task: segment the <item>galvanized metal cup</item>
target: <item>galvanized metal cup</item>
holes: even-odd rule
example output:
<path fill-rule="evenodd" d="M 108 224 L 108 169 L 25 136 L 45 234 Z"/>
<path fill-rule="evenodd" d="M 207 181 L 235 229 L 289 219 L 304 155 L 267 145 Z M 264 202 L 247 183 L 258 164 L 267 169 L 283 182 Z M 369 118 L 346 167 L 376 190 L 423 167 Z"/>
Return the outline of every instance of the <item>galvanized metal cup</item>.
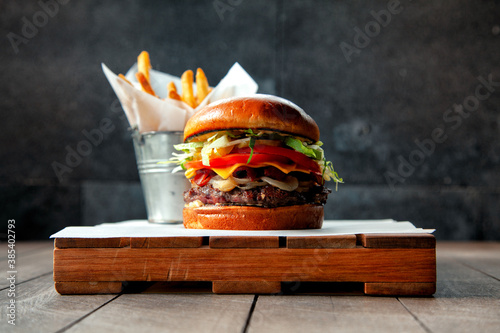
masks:
<path fill-rule="evenodd" d="M 169 160 L 172 156 L 172 152 L 176 151 L 172 146 L 183 141 L 183 132 L 178 131 L 172 132 L 155 132 L 139 133 L 136 129 L 132 136 L 133 138 L 138 170 L 140 178 L 148 215 L 148 221 L 155 223 L 177 223 L 182 222 L 182 210 L 184 206 L 183 193 L 185 190 L 189 189 L 190 185 L 183 172 L 171 173 L 176 166 L 175 164 L 158 164 L 158 162 L 163 162 Z"/>

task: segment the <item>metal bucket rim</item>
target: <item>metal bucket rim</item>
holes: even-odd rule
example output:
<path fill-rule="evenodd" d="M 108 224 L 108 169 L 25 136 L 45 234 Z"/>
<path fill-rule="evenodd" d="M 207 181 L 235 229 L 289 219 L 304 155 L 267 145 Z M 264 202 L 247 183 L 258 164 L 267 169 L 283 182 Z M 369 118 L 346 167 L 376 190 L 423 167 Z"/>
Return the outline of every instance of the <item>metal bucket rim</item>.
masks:
<path fill-rule="evenodd" d="M 165 137 L 163 136 L 170 137 L 168 136 L 180 137 L 182 143 L 183 141 L 183 131 L 149 131 L 141 133 L 139 132 L 137 128 L 134 128 L 131 135 L 132 139 L 137 142 L 141 145 L 143 145 L 145 139 L 151 139 L 155 137 Z"/>
<path fill-rule="evenodd" d="M 136 129 L 131 129 L 132 133 L 132 136 L 140 135 L 141 136 L 148 135 L 167 134 L 175 134 L 177 135 L 182 134 L 185 132 L 183 131 L 154 131 L 140 132 Z"/>
<path fill-rule="evenodd" d="M 147 132 L 139 133 L 139 134 L 144 135 L 148 135 L 165 134 L 182 134 L 185 132 L 181 131 L 148 131 Z"/>

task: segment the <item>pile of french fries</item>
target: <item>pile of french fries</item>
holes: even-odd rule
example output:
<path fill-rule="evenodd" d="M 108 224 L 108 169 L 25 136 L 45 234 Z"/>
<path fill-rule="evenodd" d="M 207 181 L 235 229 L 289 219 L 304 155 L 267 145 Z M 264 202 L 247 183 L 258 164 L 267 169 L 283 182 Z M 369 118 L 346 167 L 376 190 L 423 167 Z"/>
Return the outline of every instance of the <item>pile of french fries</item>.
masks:
<path fill-rule="evenodd" d="M 196 72 L 196 95 L 194 94 L 193 87 L 194 77 L 192 70 L 188 70 L 183 73 L 181 77 L 181 94 L 178 93 L 175 83 L 172 80 L 167 86 L 168 95 L 167 98 L 182 101 L 193 108 L 196 108 L 206 97 L 212 90 L 213 88 L 209 87 L 208 81 L 203 70 L 199 67 Z M 142 51 L 137 59 L 138 67 L 138 72 L 136 73 L 136 77 L 141 86 L 141 90 L 153 96 L 158 97 L 151 86 L 150 75 L 150 69 L 152 68 L 148 52 Z M 123 74 L 119 74 L 119 77 L 132 85 Z"/>

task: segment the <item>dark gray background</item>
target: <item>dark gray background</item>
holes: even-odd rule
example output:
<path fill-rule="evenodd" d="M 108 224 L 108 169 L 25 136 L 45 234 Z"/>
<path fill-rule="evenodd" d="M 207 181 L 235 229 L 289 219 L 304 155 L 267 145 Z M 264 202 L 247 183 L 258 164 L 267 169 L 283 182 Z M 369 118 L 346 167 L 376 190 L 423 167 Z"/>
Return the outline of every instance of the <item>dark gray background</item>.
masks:
<path fill-rule="evenodd" d="M 91 225 L 104 222 L 146 217 L 128 124 L 116 104 L 116 97 L 101 71 L 100 63 L 105 62 L 114 72 L 126 72 L 141 50 L 149 50 L 154 68 L 177 75 L 189 68 L 203 67 L 213 86 L 221 79 L 233 63 L 238 61 L 260 85 L 260 92 L 276 94 L 291 100 L 304 108 L 319 124 L 327 155 L 345 181 L 331 196 L 326 207 L 326 219 L 390 218 L 413 221 L 419 227 L 436 228 L 437 239 L 500 240 L 500 141 L 499 86 L 465 119 L 446 122 L 443 118 L 451 107 L 474 95 L 480 76 L 500 83 L 500 1 L 402 1 L 386 26 L 372 31 L 370 41 L 347 61 L 340 47 L 342 41 L 354 47 L 355 26 L 362 30 L 374 20 L 371 11 L 387 10 L 388 1 L 208 1 L 72 1 L 60 6 L 52 16 L 40 14 L 43 9 L 38 1 L 4 1 L 0 3 L 2 46 L 0 50 L 0 102 L 3 126 L 0 135 L 0 186 L 1 220 L 16 219 L 18 239 L 43 239 L 67 225 Z M 108 118 L 115 127 L 92 152 L 60 182 L 51 166 L 54 161 L 64 163 L 68 147 L 73 149 L 85 138 L 82 131 L 98 128 L 101 120 Z M 435 128 L 442 128 L 447 138 L 407 176 L 390 186 L 386 178 L 388 171 L 397 176 L 401 158 L 418 157 L 416 141 L 430 140 Z M 35 16 L 41 28 L 15 50 L 7 35 L 11 33 L 21 36 L 24 24 L 23 17 L 32 23 Z M 225 5 L 226 11 L 217 10 L 214 4 Z"/>

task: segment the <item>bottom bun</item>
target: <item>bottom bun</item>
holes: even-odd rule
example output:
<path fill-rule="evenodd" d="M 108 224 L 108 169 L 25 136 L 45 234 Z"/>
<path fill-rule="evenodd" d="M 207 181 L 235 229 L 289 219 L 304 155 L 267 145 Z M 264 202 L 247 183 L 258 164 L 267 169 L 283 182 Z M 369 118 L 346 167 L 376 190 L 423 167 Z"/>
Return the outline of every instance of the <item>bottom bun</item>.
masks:
<path fill-rule="evenodd" d="M 183 221 L 185 228 L 196 229 L 214 229 L 237 230 L 279 230 L 302 229 L 318 229 L 322 227 L 324 213 L 324 209 L 322 205 L 296 205 L 274 208 L 264 208 L 248 206 L 206 206 L 194 208 L 183 208 Z"/>

